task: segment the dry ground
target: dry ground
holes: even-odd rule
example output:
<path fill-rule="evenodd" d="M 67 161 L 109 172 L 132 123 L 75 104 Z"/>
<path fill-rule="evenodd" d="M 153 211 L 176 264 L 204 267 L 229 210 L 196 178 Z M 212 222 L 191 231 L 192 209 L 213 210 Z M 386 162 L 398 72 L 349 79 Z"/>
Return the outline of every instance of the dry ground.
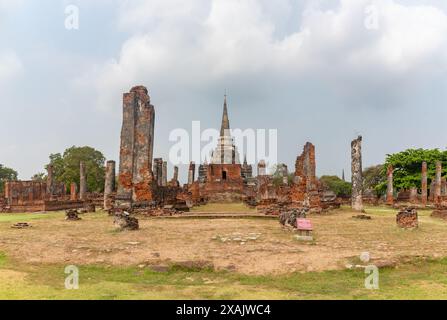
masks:
<path fill-rule="evenodd" d="M 381 265 L 395 264 L 401 260 L 416 257 L 442 258 L 447 256 L 447 222 L 429 217 L 429 212 L 420 212 L 420 229 L 412 231 L 397 228 L 395 222 L 395 211 L 384 208 L 369 208 L 368 212 L 374 218 L 370 221 L 351 219 L 354 213 L 347 209 L 335 211 L 330 214 L 311 216 L 315 230 L 313 243 L 302 243 L 295 240 L 293 234 L 281 228 L 277 220 L 253 219 L 166 219 L 140 218 L 140 230 L 135 232 L 116 232 L 111 218 L 101 212 L 90 215 L 83 215 L 80 222 L 65 222 L 63 213 L 54 213 L 43 215 L 0 216 L 0 252 L 4 252 L 10 260 L 26 264 L 60 264 L 129 266 L 146 265 L 162 266 L 179 263 L 203 261 L 212 263 L 217 270 L 229 270 L 251 275 L 282 274 L 298 271 L 317 271 L 343 269 L 358 258 L 362 252 L 368 251 L 375 262 Z M 32 229 L 12 230 L 11 225 L 18 221 L 32 223 Z M 237 239 L 252 236 L 257 235 L 257 240 L 221 242 L 218 237 Z"/>

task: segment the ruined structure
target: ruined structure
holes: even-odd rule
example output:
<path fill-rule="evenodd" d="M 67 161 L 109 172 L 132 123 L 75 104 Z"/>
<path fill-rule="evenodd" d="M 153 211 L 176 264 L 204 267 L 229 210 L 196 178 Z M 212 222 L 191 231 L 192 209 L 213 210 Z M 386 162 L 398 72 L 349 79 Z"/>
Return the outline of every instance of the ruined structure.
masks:
<path fill-rule="evenodd" d="M 253 177 L 253 169 L 252 165 L 249 165 L 247 161 L 247 157 L 245 155 L 241 171 L 242 176 L 246 182 Z"/>
<path fill-rule="evenodd" d="M 53 186 L 48 189 L 47 182 L 33 181 L 10 181 L 5 183 L 5 201 L 6 211 L 11 212 L 32 212 L 65 210 L 65 209 L 82 207 L 83 203 L 82 201 L 74 200 L 70 200 L 70 195 L 66 195 L 65 184 L 55 182 L 51 179 L 50 181 L 53 181 Z M 53 194 L 47 194 L 48 190 Z"/>
<path fill-rule="evenodd" d="M 423 162 L 422 165 L 422 169 L 421 188 L 421 204 L 426 207 L 428 198 L 427 189 L 428 185 L 427 172 L 427 162 Z"/>
<path fill-rule="evenodd" d="M 315 147 L 314 145 L 308 142 L 305 146 L 302 154 L 298 157 L 296 161 L 294 181 L 291 191 L 291 200 L 294 206 L 302 207 L 302 206 L 311 208 L 313 210 L 317 210 L 321 208 L 321 195 L 319 192 L 319 183 L 316 174 Z"/>
<path fill-rule="evenodd" d="M 266 164 L 264 160 L 261 160 L 258 164 L 258 176 L 266 176 L 267 174 L 266 168 Z"/>
<path fill-rule="evenodd" d="M 55 192 L 54 169 L 53 165 L 51 164 L 50 163 L 47 167 L 47 175 L 46 192 L 48 200 L 53 200 L 54 198 Z"/>
<path fill-rule="evenodd" d="M 442 165 L 441 161 L 437 161 L 436 164 L 436 169 L 435 180 L 434 197 L 433 202 L 437 205 L 439 205 L 441 202 L 442 201 L 441 197 L 442 185 Z"/>
<path fill-rule="evenodd" d="M 396 217 L 396 222 L 399 227 L 402 228 L 408 229 L 413 228 L 417 228 L 418 226 L 418 214 L 415 208 L 405 208 L 398 213 Z"/>
<path fill-rule="evenodd" d="M 113 206 L 113 197 L 115 189 L 115 177 L 116 173 L 115 169 L 116 165 L 115 161 L 108 161 L 106 165 L 105 183 L 104 192 L 104 210 L 110 210 Z"/>
<path fill-rule="evenodd" d="M 353 210 L 362 212 L 364 210 L 363 205 L 363 201 L 362 197 L 363 191 L 362 163 L 362 155 L 361 150 L 362 138 L 360 135 L 358 138 L 352 141 L 351 146 L 351 153 L 352 161 L 351 165 L 352 175 L 352 208 Z"/>
<path fill-rule="evenodd" d="M 387 204 L 392 206 L 394 203 L 394 197 L 393 178 L 393 174 L 394 170 L 392 166 L 390 164 L 387 169 L 387 193 L 386 198 Z"/>
<path fill-rule="evenodd" d="M 80 200 L 85 201 L 87 196 L 87 187 L 86 174 L 84 162 L 81 161 L 80 164 L 80 185 L 79 194 Z"/>
<path fill-rule="evenodd" d="M 162 186 L 163 172 L 163 159 L 161 158 L 155 158 L 153 161 L 153 175 L 155 182 L 158 186 Z"/>
<path fill-rule="evenodd" d="M 77 186 L 75 182 L 72 182 L 70 185 L 70 200 L 75 201 L 77 200 Z"/>
<path fill-rule="evenodd" d="M 116 201 L 125 206 L 131 206 L 132 202 L 145 202 L 153 200 L 152 185 L 153 181 L 152 170 L 155 113 L 154 106 L 150 104 L 150 98 L 148 94 L 148 90 L 142 86 L 138 86 L 131 89 L 130 92 L 123 95 L 123 119 L 121 135 L 120 160 L 119 173 L 119 186 L 117 194 Z"/>
<path fill-rule="evenodd" d="M 188 176 L 188 185 L 192 185 L 194 183 L 195 179 L 195 175 L 196 167 L 194 162 L 191 162 L 189 167 Z"/>

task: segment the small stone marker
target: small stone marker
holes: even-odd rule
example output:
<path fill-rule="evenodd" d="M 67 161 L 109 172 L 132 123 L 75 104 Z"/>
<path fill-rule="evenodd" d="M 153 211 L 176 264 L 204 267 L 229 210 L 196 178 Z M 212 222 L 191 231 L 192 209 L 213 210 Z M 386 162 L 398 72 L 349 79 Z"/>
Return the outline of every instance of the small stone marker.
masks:
<path fill-rule="evenodd" d="M 311 221 L 308 219 L 298 218 L 297 221 L 297 225 L 298 235 L 296 236 L 297 240 L 304 241 L 313 241 L 313 235 L 312 237 L 313 227 Z"/>

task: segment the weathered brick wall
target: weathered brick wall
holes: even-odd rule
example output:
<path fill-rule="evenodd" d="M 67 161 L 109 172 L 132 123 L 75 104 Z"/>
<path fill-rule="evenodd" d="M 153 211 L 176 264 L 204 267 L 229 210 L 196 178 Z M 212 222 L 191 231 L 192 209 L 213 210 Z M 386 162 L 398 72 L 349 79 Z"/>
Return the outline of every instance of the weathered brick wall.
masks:
<path fill-rule="evenodd" d="M 155 112 L 154 108 L 150 103 L 150 99 L 147 89 L 142 86 L 133 87 L 130 92 L 123 95 L 123 119 L 121 135 L 120 160 L 119 173 L 119 185 L 117 199 L 140 202 L 152 200 L 152 182 L 153 178 L 152 173 L 152 165 L 154 134 Z"/>
<path fill-rule="evenodd" d="M 313 209 L 317 209 L 321 208 L 319 189 L 319 183 L 316 177 L 315 145 L 307 143 L 304 148 L 303 153 L 297 157 L 295 169 L 295 176 L 293 184 L 290 191 L 290 197 L 293 204 L 299 206 L 308 206 Z"/>
<path fill-rule="evenodd" d="M 11 181 L 5 183 L 5 197 L 7 205 L 17 205 L 24 206 L 28 205 L 32 206 L 38 202 L 46 200 L 49 200 L 49 196 L 47 193 L 47 186 L 46 182 L 30 181 Z M 63 199 L 66 197 L 66 193 L 65 184 L 61 183 L 53 183 L 53 197 L 56 199 Z"/>

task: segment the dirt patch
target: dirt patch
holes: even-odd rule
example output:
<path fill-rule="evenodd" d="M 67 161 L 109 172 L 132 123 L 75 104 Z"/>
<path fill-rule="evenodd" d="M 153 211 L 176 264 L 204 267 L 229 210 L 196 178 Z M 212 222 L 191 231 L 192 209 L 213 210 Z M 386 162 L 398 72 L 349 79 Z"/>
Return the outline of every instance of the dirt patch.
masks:
<path fill-rule="evenodd" d="M 418 230 L 401 230 L 395 224 L 395 211 L 387 213 L 368 210 L 368 214 L 373 217 L 373 223 L 367 223 L 352 218 L 354 212 L 342 210 L 330 215 L 319 216 L 310 216 L 314 226 L 314 243 L 301 243 L 294 238 L 294 234 L 283 229 L 277 220 L 249 219 L 211 219 L 194 219 L 188 220 L 140 218 L 140 230 L 119 232 L 114 231 L 113 218 L 104 213 L 89 214 L 76 224 L 66 223 L 63 218 L 34 220 L 32 228 L 24 232 L 10 228 L 10 223 L 0 223 L 0 249 L 13 259 L 27 263 L 54 263 L 124 265 L 169 266 L 184 262 L 206 262 L 217 270 L 229 270 L 249 274 L 278 274 L 299 271 L 319 271 L 345 268 L 347 261 L 363 252 L 369 252 L 373 261 L 396 261 L 405 256 L 425 256 L 437 258 L 447 256 L 447 224 L 421 213 L 420 226 Z M 219 237 L 238 235 L 260 235 L 249 241 L 218 241 Z"/>

